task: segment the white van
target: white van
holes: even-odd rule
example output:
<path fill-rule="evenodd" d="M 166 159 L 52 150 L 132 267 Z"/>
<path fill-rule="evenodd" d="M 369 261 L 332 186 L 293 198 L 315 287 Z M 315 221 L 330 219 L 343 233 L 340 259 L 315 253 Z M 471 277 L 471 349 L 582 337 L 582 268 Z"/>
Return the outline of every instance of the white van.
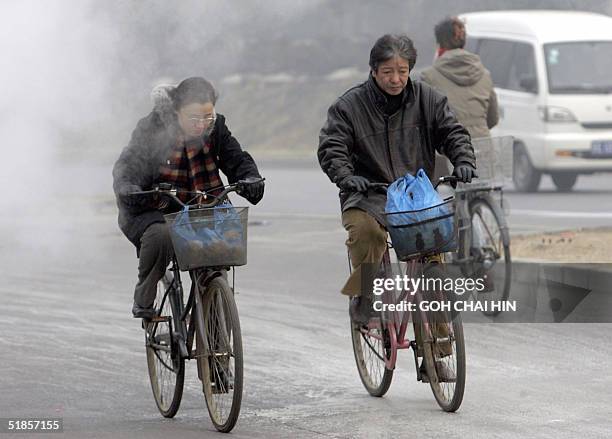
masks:
<path fill-rule="evenodd" d="M 518 191 L 537 192 L 542 174 L 550 174 L 558 191 L 570 191 L 574 185 L 578 175 L 612 170 L 612 17 L 597 14 L 569 11 L 501 11 L 462 14 L 460 18 L 465 21 L 468 37 L 466 49 L 479 55 L 484 65 L 491 73 L 500 104 L 500 122 L 492 135 L 514 135 L 514 182 Z"/>

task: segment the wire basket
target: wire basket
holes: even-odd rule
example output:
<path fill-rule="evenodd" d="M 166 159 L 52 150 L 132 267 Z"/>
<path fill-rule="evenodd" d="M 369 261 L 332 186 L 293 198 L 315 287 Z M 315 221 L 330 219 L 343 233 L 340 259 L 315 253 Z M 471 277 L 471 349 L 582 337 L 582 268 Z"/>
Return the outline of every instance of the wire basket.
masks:
<path fill-rule="evenodd" d="M 236 266 L 245 265 L 247 261 L 247 239 L 248 207 L 221 206 L 223 207 L 206 208 L 185 210 L 164 216 L 169 226 L 170 235 L 180 270 L 185 271 L 203 267 Z"/>
<path fill-rule="evenodd" d="M 486 137 L 473 139 L 472 143 L 475 153 L 478 179 L 473 180 L 472 185 L 484 184 L 496 186 L 502 186 L 511 180 L 513 175 L 513 136 L 502 136 L 500 137 Z"/>
<path fill-rule="evenodd" d="M 392 243 L 399 260 L 404 261 L 433 254 L 456 251 L 457 245 L 457 230 L 455 218 L 454 198 L 451 197 L 440 204 L 425 209 L 392 213 L 386 213 L 387 224 Z"/>

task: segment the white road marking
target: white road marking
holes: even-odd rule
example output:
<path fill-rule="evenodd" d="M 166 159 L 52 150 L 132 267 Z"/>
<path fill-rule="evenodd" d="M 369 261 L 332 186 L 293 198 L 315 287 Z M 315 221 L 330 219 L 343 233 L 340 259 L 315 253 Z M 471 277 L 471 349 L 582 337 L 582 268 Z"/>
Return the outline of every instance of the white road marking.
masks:
<path fill-rule="evenodd" d="M 544 217 L 571 218 L 612 218 L 612 212 L 580 212 L 566 211 L 544 210 L 515 209 L 514 209 L 510 209 L 510 216 L 521 215 L 527 216 Z"/>

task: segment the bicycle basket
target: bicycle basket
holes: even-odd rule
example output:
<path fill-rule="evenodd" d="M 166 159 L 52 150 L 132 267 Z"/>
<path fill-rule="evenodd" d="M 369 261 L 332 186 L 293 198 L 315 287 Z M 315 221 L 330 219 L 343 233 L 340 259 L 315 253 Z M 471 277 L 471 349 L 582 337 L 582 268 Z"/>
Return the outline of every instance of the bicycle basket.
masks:
<path fill-rule="evenodd" d="M 386 213 L 387 224 L 392 243 L 399 260 L 405 261 L 414 258 L 434 254 L 453 251 L 457 248 L 456 229 L 456 224 L 454 212 L 454 199 L 450 198 L 437 205 L 420 210 Z"/>
<path fill-rule="evenodd" d="M 221 206 L 219 207 L 183 210 L 177 213 L 165 215 L 178 264 L 181 271 L 204 267 L 231 266 L 245 265 L 247 261 L 247 237 L 248 207 Z"/>

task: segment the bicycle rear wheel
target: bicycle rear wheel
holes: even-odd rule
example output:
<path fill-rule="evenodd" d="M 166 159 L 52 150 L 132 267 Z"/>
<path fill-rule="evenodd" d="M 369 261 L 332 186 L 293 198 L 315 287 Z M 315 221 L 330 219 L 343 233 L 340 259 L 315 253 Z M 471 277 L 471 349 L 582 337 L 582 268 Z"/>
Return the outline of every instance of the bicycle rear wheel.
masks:
<path fill-rule="evenodd" d="M 382 324 L 382 319 L 378 318 L 371 320 L 367 327 L 361 326 L 351 322 L 351 333 L 354 355 L 360 378 L 365 388 L 371 396 L 382 397 L 388 390 L 392 381 L 393 374 L 393 370 L 386 367 L 385 360 L 390 356 L 391 343 L 388 331 Z"/>
<path fill-rule="evenodd" d="M 154 306 L 157 311 L 157 317 L 145 324 L 145 340 L 148 370 L 151 385 L 155 401 L 160 412 L 164 417 L 171 418 L 177 413 L 182 398 L 184 382 L 184 359 L 180 357 L 178 347 L 173 339 L 175 316 L 171 301 L 174 290 L 169 290 L 172 280 L 172 273 L 167 273 L 158 284 L 157 293 Z"/>
<path fill-rule="evenodd" d="M 485 290 L 476 294 L 479 301 L 493 302 L 504 301 L 508 299 L 511 285 L 511 273 L 510 238 L 504 215 L 499 206 L 490 196 L 486 195 L 473 199 L 469 206 L 472 227 L 468 242 L 472 242 L 472 261 L 471 274 L 478 277 L 488 276 L 485 282 Z M 499 307 L 492 307 L 497 311 L 483 311 L 484 315 L 493 316 L 499 314 Z M 491 268 L 486 267 L 491 264 Z"/>
<path fill-rule="evenodd" d="M 370 395 L 381 398 L 388 390 L 392 381 L 394 370 L 387 368 L 387 361 L 392 355 L 391 337 L 382 312 L 372 317 L 367 326 L 361 326 L 351 321 L 351 335 L 354 355 L 359 375 L 364 386 Z M 383 257 L 382 266 L 383 271 L 388 278 L 392 273 L 388 250 Z"/>
<path fill-rule="evenodd" d="M 425 318 L 428 328 L 423 330 L 423 353 L 427 375 L 432 391 L 437 402 L 444 411 L 455 412 L 460 406 L 464 395 L 466 374 L 465 355 L 465 345 L 461 318 L 458 313 L 439 311 L 429 311 L 420 314 L 420 318 Z M 445 279 L 445 274 L 441 268 L 434 266 L 425 270 L 424 278 Z M 435 300 L 451 300 L 452 298 L 440 291 L 427 291 L 427 295 L 435 294 Z"/>
<path fill-rule="evenodd" d="M 211 280 L 204 292 L 203 297 L 197 296 L 197 308 L 202 310 L 204 326 L 197 328 L 197 359 L 199 375 L 203 384 L 203 391 L 210 417 L 216 429 L 222 432 L 230 432 L 237 422 L 241 406 L 243 382 L 243 361 L 241 332 L 237 308 L 235 302 L 233 293 L 225 278 L 220 276 Z"/>

